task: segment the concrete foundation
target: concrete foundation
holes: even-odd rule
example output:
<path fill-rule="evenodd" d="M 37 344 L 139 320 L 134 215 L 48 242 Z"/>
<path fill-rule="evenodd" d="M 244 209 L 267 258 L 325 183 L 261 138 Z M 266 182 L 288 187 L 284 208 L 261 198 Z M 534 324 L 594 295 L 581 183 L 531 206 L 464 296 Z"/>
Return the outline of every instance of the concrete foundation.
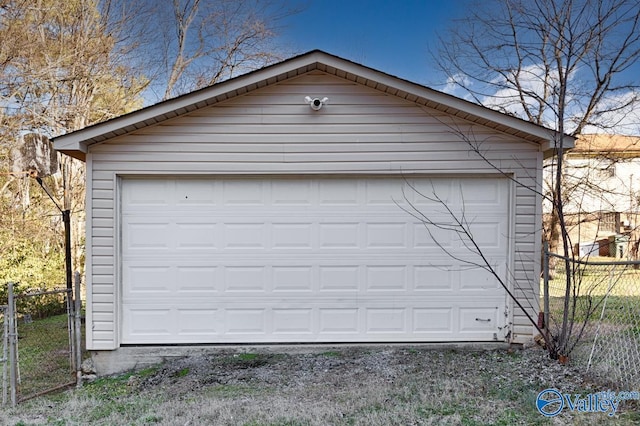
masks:
<path fill-rule="evenodd" d="M 351 344 L 329 345 L 218 345 L 192 346 L 126 346 L 110 351 L 91 351 L 93 362 L 98 376 L 112 375 L 142 369 L 168 361 L 191 356 L 242 353 L 320 353 L 330 351 L 339 351 L 349 347 L 366 347 L 382 349 L 392 347 L 417 347 L 438 350 L 458 349 L 467 350 L 487 350 L 506 349 L 513 345 L 505 342 L 458 342 L 454 343 L 389 344 Z"/>

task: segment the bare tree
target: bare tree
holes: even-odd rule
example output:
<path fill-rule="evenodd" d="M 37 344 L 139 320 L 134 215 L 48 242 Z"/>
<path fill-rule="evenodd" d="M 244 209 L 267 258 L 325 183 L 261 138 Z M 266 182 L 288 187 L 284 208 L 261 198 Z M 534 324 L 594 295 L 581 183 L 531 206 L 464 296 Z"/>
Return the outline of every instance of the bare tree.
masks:
<path fill-rule="evenodd" d="M 36 183 L 23 173 L 11 174 L 11 153 L 26 132 L 50 136 L 65 133 L 114 117 L 142 106 L 141 94 L 148 81 L 128 66 L 126 54 L 126 39 L 118 20 L 105 14 L 111 2 L 50 0 L 5 0 L 0 3 L 0 130 L 1 189 L 0 196 L 4 219 L 12 228 L 7 243 L 31 256 L 50 257 L 48 252 L 60 244 L 59 234 L 61 222 L 51 218 L 59 215 L 58 208 L 81 214 L 84 210 L 84 165 L 66 156 L 60 158 L 60 172 L 43 179 L 56 199 L 57 209 L 39 190 L 29 191 L 29 187 Z M 77 214 L 75 222 L 76 267 L 82 266 L 82 240 L 83 218 Z M 28 279 L 31 266 L 22 269 L 22 278 Z M 43 249 L 40 253 L 30 249 L 29 244 Z M 40 224 L 41 232 L 33 233 L 35 225 Z M 22 209 L 15 209 L 14 204 L 22 205 Z M 35 203 L 28 202 L 32 197 Z"/>
<path fill-rule="evenodd" d="M 11 226 L 9 233 L 1 235 L 6 243 L 46 247 L 39 253 L 25 249 L 29 256 L 49 257 L 46 248 L 57 246 L 60 223 L 50 219 L 58 214 L 47 198 L 42 198 L 38 190 L 28 190 L 35 183 L 24 174 L 11 174 L 11 152 L 24 133 L 37 133 L 47 136 L 59 135 L 121 115 L 151 103 L 193 90 L 269 63 L 280 57 L 274 43 L 276 31 L 284 18 L 295 11 L 285 0 L 174 0 L 170 2 L 145 2 L 125 0 L 0 0 L 0 207 L 3 225 Z M 84 164 L 63 155 L 59 160 L 60 172 L 43 180 L 51 189 L 59 207 L 74 211 L 76 266 L 82 266 L 82 253 L 84 182 Z M 43 244 L 29 239 L 35 235 L 26 221 L 40 225 L 47 237 Z M 22 268 L 28 277 L 28 268 Z"/>
<path fill-rule="evenodd" d="M 445 72 L 450 86 L 460 89 L 474 101 L 572 135 L 582 134 L 586 128 L 615 129 L 624 117 L 640 101 L 639 82 L 627 79 L 624 73 L 637 63 L 640 53 L 640 2 L 635 0 L 491 0 L 469 8 L 469 16 L 456 22 L 452 30 L 440 37 L 440 48 L 434 56 L 439 68 Z M 635 131 L 640 130 L 640 123 L 635 123 Z"/>
<path fill-rule="evenodd" d="M 563 134 L 578 135 L 587 129 L 613 130 L 625 123 L 626 114 L 640 103 L 639 83 L 625 79 L 625 72 L 638 63 L 640 56 L 640 2 L 635 0 L 493 0 L 468 8 L 468 14 L 440 39 L 440 46 L 434 55 L 437 66 L 446 73 L 449 90 L 460 90 L 468 99 L 556 130 L 554 143 L 556 155 L 548 165 L 553 176 L 550 190 L 546 195 L 552 210 L 549 232 L 552 249 L 563 254 L 566 285 L 562 325 L 555 355 L 568 355 L 577 283 L 571 261 L 573 255 L 565 214 L 566 195 L 565 190 L 566 173 L 563 143 Z M 476 141 L 469 144 L 476 153 L 481 154 Z"/>
<path fill-rule="evenodd" d="M 279 0 L 262 1 L 254 0 L 174 0 L 169 4 L 159 5 L 154 12 L 154 17 L 161 25 L 159 41 L 150 43 L 159 48 L 148 51 L 160 52 L 162 59 L 157 75 L 158 81 L 164 84 L 162 99 L 167 99 L 203 87 L 213 84 L 241 73 L 261 67 L 281 59 L 282 52 L 274 44 L 278 26 L 284 18 L 297 11 Z"/>

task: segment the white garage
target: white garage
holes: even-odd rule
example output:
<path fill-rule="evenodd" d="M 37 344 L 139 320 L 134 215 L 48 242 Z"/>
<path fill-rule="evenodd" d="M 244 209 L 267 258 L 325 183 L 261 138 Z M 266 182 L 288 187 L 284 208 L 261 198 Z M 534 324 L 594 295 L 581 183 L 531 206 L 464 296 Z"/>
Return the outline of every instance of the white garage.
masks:
<path fill-rule="evenodd" d="M 87 234 L 86 238 L 87 346 L 98 359 L 125 357 L 123 348 L 142 345 L 190 348 L 194 345 L 290 343 L 494 341 L 523 342 L 533 337 L 529 317 L 537 317 L 541 214 L 540 186 L 543 157 L 552 153 L 557 136 L 549 130 L 319 51 L 314 51 L 262 69 L 54 139 L 56 150 L 87 162 Z M 450 225 L 456 219 L 464 221 L 482 255 Z M 429 227 L 406 211 L 414 208 L 438 225 Z M 307 100 L 328 98 L 321 108 L 313 109 Z M 564 136 L 563 146 L 570 147 L 574 139 Z M 500 280 L 521 305 L 509 297 Z"/>
<path fill-rule="evenodd" d="M 451 223 L 451 217 L 407 186 L 402 178 L 258 178 L 168 178 L 122 179 L 122 343 L 333 342 L 479 340 L 504 339 L 506 293 L 493 276 L 456 259 L 473 258 L 463 239 L 434 229 L 435 242 L 423 224 L 400 207 L 409 208 L 408 201 L 440 223 Z M 509 180 L 500 178 L 411 179 L 415 189 L 435 191 L 459 212 L 463 202 L 476 240 L 504 277 L 508 256 Z"/>

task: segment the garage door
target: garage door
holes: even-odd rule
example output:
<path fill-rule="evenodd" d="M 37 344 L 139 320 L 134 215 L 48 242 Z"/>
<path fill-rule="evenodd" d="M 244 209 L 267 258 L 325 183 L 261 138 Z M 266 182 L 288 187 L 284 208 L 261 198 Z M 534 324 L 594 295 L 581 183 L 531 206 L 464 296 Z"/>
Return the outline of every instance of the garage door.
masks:
<path fill-rule="evenodd" d="M 399 207 L 412 205 L 438 223 L 452 223 L 443 205 L 419 195 L 400 178 L 261 178 L 130 178 L 121 180 L 121 294 L 122 342 L 126 344 L 304 342 L 485 341 L 504 338 L 500 330 L 505 322 L 505 292 L 491 275 L 460 260 L 478 260 L 455 233 L 425 225 Z M 501 274 L 506 275 L 508 244 L 509 183 L 505 178 L 461 178 L 457 179 L 412 179 L 413 185 L 425 195 L 437 194 L 451 210 L 458 212 L 470 223 L 474 238 Z"/>

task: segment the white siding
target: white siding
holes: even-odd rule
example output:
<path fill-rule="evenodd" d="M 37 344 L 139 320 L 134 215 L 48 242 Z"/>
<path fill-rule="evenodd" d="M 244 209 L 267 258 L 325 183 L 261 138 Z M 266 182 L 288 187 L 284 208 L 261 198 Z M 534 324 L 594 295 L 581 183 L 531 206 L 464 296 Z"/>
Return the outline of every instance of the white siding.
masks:
<path fill-rule="evenodd" d="M 535 186 L 541 159 L 540 148 L 537 144 L 523 141 L 463 121 L 341 78 L 315 71 L 232 99 L 90 147 L 87 158 L 91 171 L 89 207 L 92 218 L 88 232 L 90 243 L 88 264 L 92 265 L 88 277 L 91 295 L 88 299 L 92 318 L 88 343 L 90 349 L 115 349 L 118 345 L 118 273 L 116 260 L 118 204 L 117 175 L 217 175 L 356 174 L 392 175 L 418 173 L 426 176 L 496 174 L 496 170 L 476 154 L 459 135 L 463 134 L 479 144 L 487 160 L 515 178 L 522 185 L 515 185 L 512 265 L 518 294 L 532 297 L 523 304 L 537 303 L 534 295 L 538 280 L 539 244 L 536 240 L 539 224 L 539 197 L 525 186 Z M 516 310 L 513 319 L 513 332 L 529 336 L 532 329 L 520 311 Z M 329 103 L 320 111 L 314 113 L 302 98 L 307 96 L 329 97 Z"/>

